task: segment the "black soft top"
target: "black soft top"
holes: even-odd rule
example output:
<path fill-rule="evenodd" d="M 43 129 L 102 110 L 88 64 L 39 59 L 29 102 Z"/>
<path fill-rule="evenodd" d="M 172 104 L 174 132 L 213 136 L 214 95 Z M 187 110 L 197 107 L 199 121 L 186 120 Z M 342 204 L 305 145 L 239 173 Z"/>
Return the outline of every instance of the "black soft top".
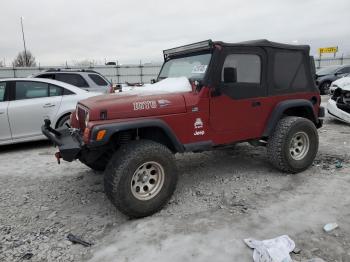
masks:
<path fill-rule="evenodd" d="M 284 49 L 297 50 L 302 50 L 308 52 L 309 52 L 311 46 L 307 45 L 293 45 L 280 43 L 274 42 L 264 39 L 258 39 L 260 40 L 255 40 L 239 42 L 235 43 L 228 43 L 220 41 L 214 41 L 213 44 L 217 44 L 230 47 L 230 46 L 235 47 L 243 46 L 260 47 L 268 47 Z"/>
<path fill-rule="evenodd" d="M 163 52 L 165 60 L 169 59 L 169 57 L 174 56 L 201 51 L 209 50 L 213 49 L 215 45 L 219 45 L 225 47 L 254 47 L 271 48 L 288 50 L 301 51 L 306 54 L 309 54 L 310 49 L 310 45 L 293 45 L 280 43 L 269 41 L 265 39 L 255 40 L 233 43 L 228 43 L 220 41 L 216 41 L 208 40 L 195 43 L 187 45 L 177 47 L 165 50 Z"/>
<path fill-rule="evenodd" d="M 243 53 L 245 52 L 260 55 L 260 60 L 263 72 L 259 71 L 261 78 L 259 83 L 254 83 L 242 82 L 234 88 L 229 88 L 226 90 L 232 90 L 232 97 L 261 97 L 269 95 L 278 95 L 305 92 L 318 92 L 314 79 L 315 69 L 314 60 L 309 55 L 310 45 L 294 45 L 272 42 L 265 39 L 260 40 L 256 40 L 233 43 L 228 43 L 220 41 L 216 41 L 208 40 L 168 49 L 163 51 L 165 61 L 173 58 L 196 54 L 204 53 L 212 51 L 213 55 L 211 65 L 203 83 L 212 86 L 220 85 L 222 82 L 222 69 L 225 64 L 225 59 L 233 52 Z"/>

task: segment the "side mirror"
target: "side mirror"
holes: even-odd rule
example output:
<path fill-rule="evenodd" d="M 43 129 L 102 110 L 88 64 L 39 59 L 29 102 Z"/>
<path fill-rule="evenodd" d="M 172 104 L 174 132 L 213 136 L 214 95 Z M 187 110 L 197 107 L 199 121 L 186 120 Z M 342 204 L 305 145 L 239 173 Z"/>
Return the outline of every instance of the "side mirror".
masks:
<path fill-rule="evenodd" d="M 156 80 L 155 79 L 151 79 L 150 82 L 152 84 L 156 83 Z"/>
<path fill-rule="evenodd" d="M 224 69 L 224 83 L 236 83 L 237 81 L 237 69 L 232 67 L 227 67 L 225 68 Z"/>

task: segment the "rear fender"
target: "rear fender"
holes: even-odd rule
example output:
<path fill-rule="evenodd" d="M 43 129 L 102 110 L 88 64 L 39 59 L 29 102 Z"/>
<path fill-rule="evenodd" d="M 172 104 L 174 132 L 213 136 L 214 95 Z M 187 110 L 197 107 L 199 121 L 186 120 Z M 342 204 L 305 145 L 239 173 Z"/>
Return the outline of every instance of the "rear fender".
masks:
<path fill-rule="evenodd" d="M 308 100 L 304 99 L 296 99 L 292 100 L 289 100 L 283 101 L 277 104 L 277 105 L 273 111 L 268 121 L 264 131 L 262 137 L 268 137 L 274 130 L 274 129 L 278 122 L 285 114 L 305 117 L 311 120 L 317 126 L 318 122 L 318 118 L 315 113 L 314 111 L 312 102 Z M 288 113 L 289 112 L 293 112 L 294 109 L 297 113 L 298 114 Z M 302 112 L 302 114 L 301 114 L 298 112 Z"/>

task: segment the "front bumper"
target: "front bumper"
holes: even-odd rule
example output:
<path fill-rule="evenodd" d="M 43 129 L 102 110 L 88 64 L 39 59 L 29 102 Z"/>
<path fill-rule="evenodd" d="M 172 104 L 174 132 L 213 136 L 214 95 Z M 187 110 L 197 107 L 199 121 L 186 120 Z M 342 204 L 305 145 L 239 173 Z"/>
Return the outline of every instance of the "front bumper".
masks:
<path fill-rule="evenodd" d="M 337 105 L 336 101 L 329 99 L 327 106 L 327 110 L 330 115 L 337 119 L 347 123 L 350 124 L 350 114 L 338 108 Z"/>
<path fill-rule="evenodd" d="M 50 120 L 46 119 L 44 124 L 41 129 L 43 134 L 51 141 L 58 146 L 60 152 L 59 153 L 60 157 L 64 160 L 70 162 L 80 157 L 81 152 L 83 147 L 83 143 L 79 133 L 67 127 L 63 127 L 56 129 L 54 129 L 50 126 L 51 124 Z"/>

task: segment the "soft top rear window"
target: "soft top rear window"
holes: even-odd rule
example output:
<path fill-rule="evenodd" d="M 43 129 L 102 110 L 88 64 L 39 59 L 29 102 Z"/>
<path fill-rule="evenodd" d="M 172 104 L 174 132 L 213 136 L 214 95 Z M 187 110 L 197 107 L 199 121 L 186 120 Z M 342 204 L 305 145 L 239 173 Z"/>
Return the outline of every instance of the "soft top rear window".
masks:
<path fill-rule="evenodd" d="M 305 62 L 303 58 L 303 53 L 299 51 L 276 51 L 274 57 L 274 65 L 273 69 L 274 83 L 274 88 L 277 90 L 287 90 L 306 89 L 308 85 L 308 79 L 306 71 L 306 67 Z"/>

